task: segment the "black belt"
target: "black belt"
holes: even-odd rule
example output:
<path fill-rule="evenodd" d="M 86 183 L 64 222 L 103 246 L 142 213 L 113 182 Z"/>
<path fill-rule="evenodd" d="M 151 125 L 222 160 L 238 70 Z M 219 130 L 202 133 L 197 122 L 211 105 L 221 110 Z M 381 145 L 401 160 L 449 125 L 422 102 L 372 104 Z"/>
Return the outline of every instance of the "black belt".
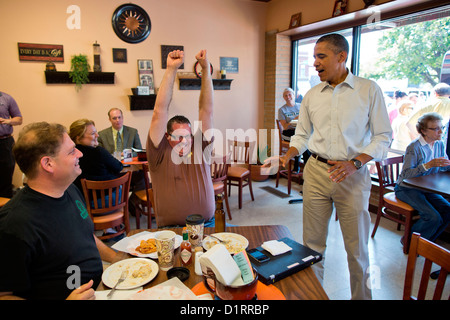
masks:
<path fill-rule="evenodd" d="M 8 135 L 0 136 L 0 139 L 6 139 L 12 136 L 11 134 Z"/>
<path fill-rule="evenodd" d="M 312 152 L 311 157 L 312 157 L 319 161 L 329 165 L 328 162 L 328 160 L 317 155 L 313 153 Z"/>

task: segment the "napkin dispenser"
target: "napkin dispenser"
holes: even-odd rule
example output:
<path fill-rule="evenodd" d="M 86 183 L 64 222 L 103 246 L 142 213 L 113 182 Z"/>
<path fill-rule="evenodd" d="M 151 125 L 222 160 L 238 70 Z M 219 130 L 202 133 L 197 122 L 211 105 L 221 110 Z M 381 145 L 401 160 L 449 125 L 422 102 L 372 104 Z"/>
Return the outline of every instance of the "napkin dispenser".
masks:
<path fill-rule="evenodd" d="M 214 272 L 215 276 L 218 280 L 224 284 L 229 285 L 233 283 L 237 279 L 241 277 L 241 272 L 237 264 L 231 256 L 225 246 L 221 244 L 217 244 L 210 249 L 202 255 L 201 255 L 199 260 L 202 268 L 209 268 Z"/>

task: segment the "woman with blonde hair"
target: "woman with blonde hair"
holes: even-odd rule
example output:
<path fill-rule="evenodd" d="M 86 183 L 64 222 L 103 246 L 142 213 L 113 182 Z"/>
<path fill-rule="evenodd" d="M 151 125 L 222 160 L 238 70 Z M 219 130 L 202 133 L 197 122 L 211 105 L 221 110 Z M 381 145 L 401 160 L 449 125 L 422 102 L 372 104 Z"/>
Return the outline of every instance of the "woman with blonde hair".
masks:
<path fill-rule="evenodd" d="M 87 180 L 102 181 L 115 179 L 121 176 L 121 171 L 123 167 L 122 163 L 111 155 L 107 150 L 102 147 L 98 146 L 98 136 L 94 121 L 87 119 L 80 119 L 73 122 L 70 127 L 69 135 L 76 145 L 76 148 L 83 153 L 83 157 L 79 159 L 79 164 L 82 170 L 81 174 L 74 182 L 77 187 L 82 191 L 80 180 L 86 178 Z"/>

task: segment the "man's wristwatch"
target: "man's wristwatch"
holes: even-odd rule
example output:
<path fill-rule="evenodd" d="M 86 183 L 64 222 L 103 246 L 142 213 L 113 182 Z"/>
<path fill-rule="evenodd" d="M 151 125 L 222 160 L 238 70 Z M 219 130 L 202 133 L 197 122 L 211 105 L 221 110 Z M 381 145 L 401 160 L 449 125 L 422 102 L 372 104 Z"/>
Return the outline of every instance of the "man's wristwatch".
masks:
<path fill-rule="evenodd" d="M 358 171 L 361 167 L 362 167 L 362 165 L 361 161 L 360 161 L 356 159 L 352 159 L 351 161 L 352 161 Z"/>

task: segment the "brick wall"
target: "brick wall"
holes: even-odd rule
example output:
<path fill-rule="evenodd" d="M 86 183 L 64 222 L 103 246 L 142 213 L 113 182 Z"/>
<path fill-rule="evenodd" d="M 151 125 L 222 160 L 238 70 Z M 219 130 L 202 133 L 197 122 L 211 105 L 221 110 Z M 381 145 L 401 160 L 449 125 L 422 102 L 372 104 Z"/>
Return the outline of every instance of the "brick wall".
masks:
<path fill-rule="evenodd" d="M 284 88 L 291 86 L 291 39 L 287 36 L 277 35 L 277 30 L 266 32 L 265 39 L 265 70 L 264 93 L 264 128 L 268 130 L 268 139 L 269 145 L 271 144 L 270 129 L 277 129 L 275 121 L 277 117 L 279 107 L 285 104 L 285 102 L 282 96 Z M 273 142 L 277 145 L 277 141 Z"/>

